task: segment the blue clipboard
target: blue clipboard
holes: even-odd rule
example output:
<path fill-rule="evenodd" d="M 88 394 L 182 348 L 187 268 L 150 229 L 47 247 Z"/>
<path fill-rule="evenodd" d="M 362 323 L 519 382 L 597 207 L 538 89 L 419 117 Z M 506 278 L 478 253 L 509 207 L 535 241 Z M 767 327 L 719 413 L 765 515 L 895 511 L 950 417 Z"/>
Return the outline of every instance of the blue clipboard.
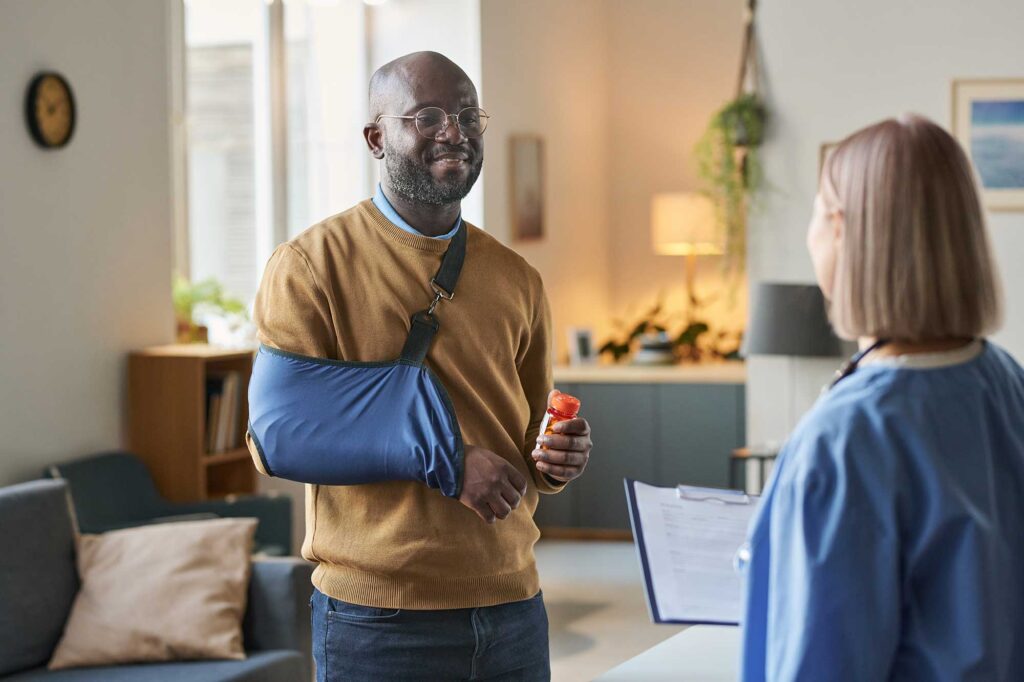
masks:
<path fill-rule="evenodd" d="M 643 528 L 638 507 L 634 479 L 624 478 L 624 484 L 629 510 L 630 523 L 644 578 L 644 586 L 649 611 L 652 621 L 657 624 L 708 625 L 739 626 L 738 620 L 682 620 L 663 617 L 659 608 L 652 580 L 652 574 L 649 563 Z M 713 499 L 724 504 L 751 504 L 755 499 L 739 491 L 709 488 L 678 486 L 679 496 L 688 496 L 693 499 L 704 500 Z"/>

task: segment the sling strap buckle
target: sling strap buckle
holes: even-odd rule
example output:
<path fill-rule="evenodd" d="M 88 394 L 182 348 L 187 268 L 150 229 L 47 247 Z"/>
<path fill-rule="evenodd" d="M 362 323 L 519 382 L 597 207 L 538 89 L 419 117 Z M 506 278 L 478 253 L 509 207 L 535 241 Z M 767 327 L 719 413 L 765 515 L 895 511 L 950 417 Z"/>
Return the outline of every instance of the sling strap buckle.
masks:
<path fill-rule="evenodd" d="M 432 315 L 437 305 L 443 298 L 442 294 L 438 292 L 427 310 L 427 315 Z M 450 299 L 445 300 L 451 300 Z"/>
<path fill-rule="evenodd" d="M 438 300 L 442 298 L 449 301 L 453 299 L 454 295 L 454 291 L 450 292 L 447 291 L 437 283 L 435 276 L 430 282 L 431 287 L 437 297 L 435 300 Z"/>

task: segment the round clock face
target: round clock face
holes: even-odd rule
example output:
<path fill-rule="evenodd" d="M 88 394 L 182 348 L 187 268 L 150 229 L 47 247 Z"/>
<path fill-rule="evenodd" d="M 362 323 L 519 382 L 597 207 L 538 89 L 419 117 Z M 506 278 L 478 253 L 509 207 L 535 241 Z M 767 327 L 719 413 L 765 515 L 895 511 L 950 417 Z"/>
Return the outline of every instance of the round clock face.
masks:
<path fill-rule="evenodd" d="M 37 143 L 45 147 L 59 147 L 67 144 L 73 131 L 75 122 L 75 113 L 74 100 L 69 86 L 65 79 L 56 73 L 41 73 L 34 78 L 29 88 L 26 103 L 26 115 L 31 134 Z"/>

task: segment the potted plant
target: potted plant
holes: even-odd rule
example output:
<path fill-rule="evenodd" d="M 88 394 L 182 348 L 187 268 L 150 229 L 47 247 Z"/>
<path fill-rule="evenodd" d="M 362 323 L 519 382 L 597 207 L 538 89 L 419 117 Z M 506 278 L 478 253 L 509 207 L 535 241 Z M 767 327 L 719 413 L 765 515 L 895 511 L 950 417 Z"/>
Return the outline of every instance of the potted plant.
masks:
<path fill-rule="evenodd" d="M 714 115 L 695 150 L 699 176 L 704 185 L 705 191 L 714 203 L 725 235 L 727 265 L 742 269 L 746 248 L 746 219 L 751 196 L 762 186 L 762 176 L 758 149 L 763 139 L 766 120 L 766 108 L 757 94 L 747 93 L 729 102 Z"/>
<path fill-rule="evenodd" d="M 764 138 L 768 112 L 760 92 L 759 66 L 756 45 L 755 16 L 756 0 L 747 0 L 746 24 L 736 96 L 715 113 L 695 148 L 699 176 L 707 194 L 716 206 L 719 220 L 726 238 L 724 266 L 735 274 L 742 273 L 745 259 L 747 215 L 752 196 L 761 188 L 763 179 L 760 162 L 759 148 Z"/>
<path fill-rule="evenodd" d="M 738 357 L 739 342 L 741 334 L 723 331 L 712 334 L 708 323 L 697 318 L 702 315 L 699 306 L 692 306 L 686 315 L 665 315 L 661 299 L 633 324 L 625 325 L 619 319 L 615 324 L 618 331 L 599 348 L 599 354 L 609 354 L 616 363 L 637 351 L 634 362 L 642 360 L 641 364 L 672 364 L 677 361 L 697 363 L 707 359 L 734 359 Z M 672 319 L 683 318 L 678 333 L 671 333 Z"/>
<path fill-rule="evenodd" d="M 179 343 L 206 343 L 208 336 L 207 327 L 198 323 L 196 319 L 197 310 L 217 311 L 227 315 L 240 315 L 248 319 L 248 312 L 245 306 L 240 300 L 226 296 L 223 291 L 223 286 L 212 277 L 194 284 L 183 276 L 176 274 L 173 280 L 173 301 L 177 324 L 177 338 Z"/>

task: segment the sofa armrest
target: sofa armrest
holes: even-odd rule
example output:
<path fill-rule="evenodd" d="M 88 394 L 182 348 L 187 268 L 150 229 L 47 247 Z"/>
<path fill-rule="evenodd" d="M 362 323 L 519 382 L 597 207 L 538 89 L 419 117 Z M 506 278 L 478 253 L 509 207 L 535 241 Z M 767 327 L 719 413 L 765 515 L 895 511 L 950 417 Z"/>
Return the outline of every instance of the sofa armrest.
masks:
<path fill-rule="evenodd" d="M 287 649 L 299 652 L 304 658 L 307 675 L 302 679 L 310 679 L 312 674 L 311 619 L 309 605 L 313 590 L 311 579 L 314 565 L 299 558 L 278 558 L 254 559 L 248 594 L 248 606 L 243 622 L 243 634 L 246 651 L 262 651 Z"/>
<path fill-rule="evenodd" d="M 175 504 L 175 512 L 180 513 L 211 513 L 221 517 L 252 517 L 258 519 L 255 541 L 255 551 L 276 555 L 290 555 L 292 548 L 292 502 L 290 497 L 283 495 L 249 495 L 222 499 L 179 504 Z"/>

